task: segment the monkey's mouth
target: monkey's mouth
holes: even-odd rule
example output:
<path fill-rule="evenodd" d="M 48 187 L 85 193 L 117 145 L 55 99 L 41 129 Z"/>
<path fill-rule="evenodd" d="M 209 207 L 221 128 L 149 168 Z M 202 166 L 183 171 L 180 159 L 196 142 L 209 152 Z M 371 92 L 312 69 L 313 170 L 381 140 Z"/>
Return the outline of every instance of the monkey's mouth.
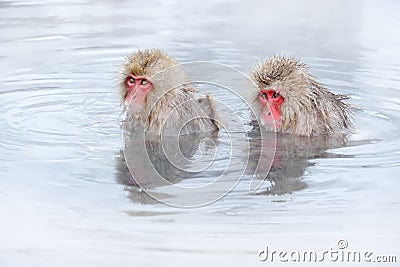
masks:
<path fill-rule="evenodd" d="M 134 88 L 133 90 L 128 91 L 127 95 L 125 99 L 125 105 L 127 110 L 132 114 L 136 114 L 141 113 L 145 106 L 146 97 L 146 93 L 142 92 L 142 90 L 138 88 Z"/>
<path fill-rule="evenodd" d="M 129 113 L 133 115 L 135 115 L 139 114 L 143 111 L 144 107 L 144 105 L 138 104 L 131 101 L 132 102 L 125 101 L 125 105 L 128 112 Z"/>
<path fill-rule="evenodd" d="M 133 115 L 136 115 L 142 112 L 144 108 L 144 104 L 142 102 L 144 101 L 138 101 L 137 96 L 134 94 L 129 94 L 129 92 L 127 96 L 125 99 L 125 106 L 127 111 Z"/>
<path fill-rule="evenodd" d="M 279 130 L 281 127 L 282 123 L 282 119 L 280 109 L 280 107 L 272 104 L 266 104 L 262 109 L 261 115 L 262 119 L 262 123 L 267 128 L 271 130 Z"/>

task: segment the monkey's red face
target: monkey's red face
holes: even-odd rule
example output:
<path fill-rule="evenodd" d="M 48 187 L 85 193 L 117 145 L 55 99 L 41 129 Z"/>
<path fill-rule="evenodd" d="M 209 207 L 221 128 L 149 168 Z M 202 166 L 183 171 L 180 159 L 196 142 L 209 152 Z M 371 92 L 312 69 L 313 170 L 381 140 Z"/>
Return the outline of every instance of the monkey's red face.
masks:
<path fill-rule="evenodd" d="M 151 82 L 146 76 L 140 76 L 130 75 L 126 77 L 125 83 L 127 90 L 125 98 L 125 102 L 128 106 L 130 111 L 136 112 L 140 112 L 146 104 L 146 96 L 153 87 Z"/>
<path fill-rule="evenodd" d="M 270 89 L 261 89 L 258 95 L 258 100 L 261 106 L 262 110 L 262 119 L 265 125 L 272 129 L 272 130 L 277 129 L 281 127 L 281 105 L 284 101 L 284 99 L 280 93 L 274 90 Z"/>

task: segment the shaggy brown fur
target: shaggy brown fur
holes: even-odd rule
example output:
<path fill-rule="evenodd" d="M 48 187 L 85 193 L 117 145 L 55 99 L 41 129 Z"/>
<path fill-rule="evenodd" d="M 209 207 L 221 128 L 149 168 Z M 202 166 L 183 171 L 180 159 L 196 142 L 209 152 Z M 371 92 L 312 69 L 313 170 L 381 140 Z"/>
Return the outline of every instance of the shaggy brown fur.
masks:
<path fill-rule="evenodd" d="M 250 77 L 256 84 L 259 89 L 271 89 L 278 92 L 283 96 L 284 100 L 281 106 L 281 116 L 282 120 L 281 127 L 277 129 L 278 132 L 289 133 L 302 136 L 343 133 L 351 126 L 349 111 L 349 105 L 342 101 L 349 97 L 342 95 L 337 95 L 330 92 L 313 78 L 309 73 L 306 65 L 293 58 L 282 56 L 272 56 L 267 61 L 257 64 L 251 72 Z M 251 100 L 259 113 L 259 119 L 262 120 L 261 113 L 261 107 L 258 98 L 258 89 L 251 93 Z"/>
<path fill-rule="evenodd" d="M 213 100 L 207 95 L 199 100 L 194 97 L 194 91 L 184 76 L 183 71 L 171 57 L 159 49 L 148 49 L 146 50 L 140 50 L 127 58 L 120 68 L 118 76 L 118 86 L 117 90 L 121 100 L 121 104 L 126 112 L 130 121 L 136 123 L 143 125 L 147 131 L 156 134 L 161 134 L 161 130 L 165 130 L 172 131 L 175 135 L 178 130 L 180 134 L 214 130 L 218 129 L 216 119 L 216 109 Z M 146 96 L 146 105 L 140 113 L 132 113 L 125 106 L 125 99 L 127 92 L 125 81 L 128 75 L 142 75 L 148 77 L 154 86 Z"/>

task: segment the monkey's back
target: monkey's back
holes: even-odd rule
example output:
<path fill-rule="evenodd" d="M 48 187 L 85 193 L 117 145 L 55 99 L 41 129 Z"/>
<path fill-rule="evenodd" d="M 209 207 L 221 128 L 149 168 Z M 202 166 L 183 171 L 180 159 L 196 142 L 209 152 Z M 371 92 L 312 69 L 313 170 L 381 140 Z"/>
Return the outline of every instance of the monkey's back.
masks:
<path fill-rule="evenodd" d="M 148 114 L 149 115 L 146 121 L 146 127 L 147 131 L 156 134 L 162 133 L 168 135 L 178 135 L 187 134 L 195 132 L 201 132 L 218 130 L 215 107 L 212 99 L 208 95 L 202 98 L 195 98 L 193 94 L 189 90 L 182 88 L 174 89 L 163 95 L 152 107 Z"/>

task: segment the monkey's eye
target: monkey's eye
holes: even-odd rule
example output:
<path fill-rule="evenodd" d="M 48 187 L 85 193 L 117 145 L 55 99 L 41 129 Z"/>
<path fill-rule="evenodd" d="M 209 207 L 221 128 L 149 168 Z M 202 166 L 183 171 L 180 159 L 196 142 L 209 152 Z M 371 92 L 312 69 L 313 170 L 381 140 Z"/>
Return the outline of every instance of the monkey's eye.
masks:
<path fill-rule="evenodd" d="M 273 92 L 272 97 L 273 98 L 275 98 L 279 96 L 279 93 L 275 92 Z"/>
<path fill-rule="evenodd" d="M 267 98 L 267 94 L 266 93 L 262 93 L 262 97 L 266 99 Z"/>
<path fill-rule="evenodd" d="M 148 82 L 148 80 L 146 79 L 142 79 L 140 84 L 142 85 L 146 85 Z"/>
<path fill-rule="evenodd" d="M 130 77 L 129 82 L 130 84 L 134 84 L 135 83 L 135 79 L 132 77 Z"/>

